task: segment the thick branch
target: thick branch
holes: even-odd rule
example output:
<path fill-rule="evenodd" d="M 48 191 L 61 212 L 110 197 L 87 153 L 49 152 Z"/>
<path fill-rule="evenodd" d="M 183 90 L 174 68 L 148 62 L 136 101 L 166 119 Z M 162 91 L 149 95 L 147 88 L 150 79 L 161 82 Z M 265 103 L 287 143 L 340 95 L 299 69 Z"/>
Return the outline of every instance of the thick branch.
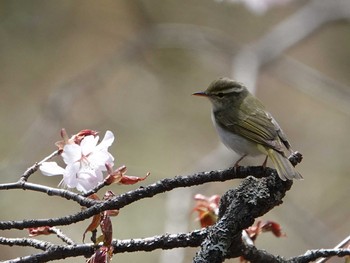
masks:
<path fill-rule="evenodd" d="M 282 203 L 282 199 L 285 195 L 292 185 L 292 181 L 282 181 L 275 175 L 259 180 L 252 177 L 245 179 L 239 187 L 235 189 L 227 191 L 221 199 L 220 204 L 219 221 L 209 231 L 208 236 L 202 244 L 200 252 L 198 252 L 193 262 L 198 263 L 222 263 L 226 258 L 242 256 L 242 242 L 241 235 L 242 231 L 252 225 L 255 219 L 263 215 L 269 211 L 274 207 Z"/>
<path fill-rule="evenodd" d="M 255 218 L 259 217 L 266 213 L 274 207 L 282 203 L 282 199 L 285 195 L 292 185 L 292 181 L 282 181 L 275 175 L 258 180 L 252 177 L 246 178 L 238 188 L 227 191 L 221 199 L 220 204 L 219 220 L 215 225 L 208 230 L 208 235 L 201 245 L 201 249 L 197 254 L 193 262 L 198 263 L 204 263 L 208 262 L 213 263 L 220 263 L 229 258 L 241 256 L 253 263 L 258 263 L 262 262 L 269 263 L 305 263 L 313 261 L 321 257 L 329 257 L 334 256 L 343 257 L 350 254 L 350 249 L 322 249 L 309 251 L 303 255 L 286 260 L 282 257 L 273 255 L 266 251 L 257 249 L 256 247 L 245 244 L 241 237 L 242 230 L 246 229 L 254 222 Z"/>

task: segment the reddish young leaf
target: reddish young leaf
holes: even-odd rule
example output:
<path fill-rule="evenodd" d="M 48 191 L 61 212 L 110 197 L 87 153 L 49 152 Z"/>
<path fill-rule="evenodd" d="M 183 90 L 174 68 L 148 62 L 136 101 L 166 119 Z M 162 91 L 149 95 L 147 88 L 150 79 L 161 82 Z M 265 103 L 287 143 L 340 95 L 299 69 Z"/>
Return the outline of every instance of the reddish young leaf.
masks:
<path fill-rule="evenodd" d="M 277 223 L 273 221 L 266 221 L 261 227 L 263 232 L 269 232 L 269 231 L 273 233 L 276 237 L 281 237 L 286 236 L 286 234 L 282 232 L 282 228 L 281 228 L 280 224 Z"/>
<path fill-rule="evenodd" d="M 113 172 L 112 167 L 110 164 L 106 164 L 106 166 L 108 174 L 106 178 L 105 179 L 105 184 L 108 185 L 112 184 L 113 183 L 117 183 L 121 184 L 130 185 L 137 183 L 137 182 L 145 180 L 150 174 L 151 173 L 147 173 L 145 177 L 141 177 L 131 176 L 126 175 L 127 169 L 124 165 L 118 168 L 114 171 Z"/>
<path fill-rule="evenodd" d="M 108 192 L 107 190 L 103 197 L 103 200 L 108 200 L 116 196 L 115 195 L 112 191 L 109 190 Z"/>
<path fill-rule="evenodd" d="M 51 227 L 47 226 L 41 226 L 43 227 L 29 228 L 28 229 L 30 238 L 31 237 L 42 235 L 49 235 L 53 233 L 51 230 Z"/>
<path fill-rule="evenodd" d="M 276 237 L 280 237 L 287 236 L 282 231 L 280 224 L 277 223 L 273 221 L 269 221 L 263 222 L 260 220 L 258 220 L 255 225 L 252 226 L 246 229 L 245 230 L 245 231 L 250 239 L 251 242 L 255 242 L 255 241 L 260 234 L 264 232 L 272 232 Z M 239 260 L 240 260 L 240 263 L 247 263 L 248 261 L 241 256 Z"/>
<path fill-rule="evenodd" d="M 103 234 L 95 241 L 98 243 L 103 241 L 105 246 L 110 246 L 112 241 L 112 224 L 110 218 L 110 216 L 116 216 L 119 214 L 119 210 L 107 210 L 100 214 L 94 215 L 92 221 L 85 231 L 83 235 L 83 241 L 84 243 L 86 233 L 89 231 L 93 231 L 97 229 L 99 225 Z M 114 197 L 116 195 L 111 191 L 107 191 L 104 195 L 103 200 L 108 200 Z M 89 196 L 89 198 L 96 200 L 99 200 L 99 197 L 95 194 Z"/>
<path fill-rule="evenodd" d="M 263 232 L 271 232 L 277 237 L 282 237 L 286 236 L 286 234 L 282 232 L 282 228 L 281 228 L 280 224 L 277 223 L 273 221 L 269 221 L 263 222 L 260 220 L 258 220 L 255 226 L 252 226 L 246 229 L 246 231 L 248 235 L 251 239 L 254 242 L 259 235 Z"/>
<path fill-rule="evenodd" d="M 67 133 L 65 129 L 63 128 L 62 127 L 60 134 L 63 140 L 56 142 L 55 144 L 58 148 L 60 151 L 61 152 L 62 152 L 65 145 L 69 143 L 69 138 Z"/>
<path fill-rule="evenodd" d="M 262 221 L 260 220 L 258 221 L 257 221 L 256 225 L 251 226 L 245 230 L 251 240 L 254 242 L 258 236 L 262 232 L 261 225 Z"/>
<path fill-rule="evenodd" d="M 201 194 L 197 194 L 193 197 L 196 201 L 196 206 L 193 208 L 192 212 L 196 211 L 198 214 L 197 220 L 200 221 L 201 227 L 206 227 L 215 224 L 217 221 L 218 215 L 218 211 L 220 196 L 218 195 L 214 195 L 210 197 L 207 197 Z"/>
<path fill-rule="evenodd" d="M 61 136 L 63 140 L 56 142 L 55 145 L 60 149 L 58 150 L 62 151 L 65 145 L 68 144 L 76 144 L 80 145 L 81 142 L 86 136 L 93 135 L 94 137 L 98 135 L 99 134 L 97 131 L 86 129 L 81 131 L 74 135 L 70 138 L 69 137 L 65 129 L 63 127 L 61 130 Z"/>
<path fill-rule="evenodd" d="M 89 195 L 88 198 L 94 200 L 100 200 L 100 199 L 96 193 Z"/>
<path fill-rule="evenodd" d="M 75 142 L 74 143 L 79 145 L 84 138 L 85 137 L 91 135 L 93 135 L 95 137 L 100 133 L 98 132 L 93 130 L 87 129 L 83 129 L 85 130 L 82 130 L 76 134 L 71 137 L 71 140 Z"/>
<path fill-rule="evenodd" d="M 100 224 L 101 220 L 101 215 L 99 214 L 95 215 L 94 214 L 92 221 L 86 229 L 84 233 L 83 234 L 83 241 L 84 243 L 86 233 L 89 231 L 91 231 L 91 232 L 97 229 L 97 228 Z"/>
<path fill-rule="evenodd" d="M 89 231 L 93 231 L 97 229 L 97 228 L 100 224 L 101 220 L 101 214 L 98 214 L 93 216 L 92 221 L 86 229 L 84 233 L 83 234 L 83 241 L 84 243 L 86 233 Z M 95 200 L 99 200 L 99 196 L 98 198 L 97 194 L 93 194 L 88 197 L 89 198 Z"/>
<path fill-rule="evenodd" d="M 113 232 L 112 225 L 110 218 L 108 215 L 108 212 L 106 211 L 103 216 L 100 223 L 101 230 L 104 237 L 104 246 L 111 246 L 112 242 L 112 236 Z"/>
<path fill-rule="evenodd" d="M 216 215 L 213 213 L 206 210 L 195 209 L 199 214 L 197 218 L 200 222 L 201 227 L 207 227 L 212 225 L 216 223 L 217 221 L 217 215 Z"/>
<path fill-rule="evenodd" d="M 106 185 L 109 185 L 113 183 L 119 183 L 124 173 L 125 174 L 127 170 L 128 169 L 124 165 L 118 168 L 117 168 L 114 172 L 112 168 L 113 168 L 110 164 L 106 164 L 106 166 L 108 174 L 105 180 Z"/>
<path fill-rule="evenodd" d="M 138 182 L 145 180 L 150 174 L 151 173 L 147 173 L 145 177 L 140 177 L 124 175 L 122 176 L 120 181 L 119 182 L 120 184 L 129 185 L 136 184 Z"/>
<path fill-rule="evenodd" d="M 111 259 L 113 255 L 113 248 L 112 246 L 108 247 L 102 246 L 93 254 L 91 258 L 90 258 L 85 262 L 90 263 L 105 263 L 110 262 Z"/>

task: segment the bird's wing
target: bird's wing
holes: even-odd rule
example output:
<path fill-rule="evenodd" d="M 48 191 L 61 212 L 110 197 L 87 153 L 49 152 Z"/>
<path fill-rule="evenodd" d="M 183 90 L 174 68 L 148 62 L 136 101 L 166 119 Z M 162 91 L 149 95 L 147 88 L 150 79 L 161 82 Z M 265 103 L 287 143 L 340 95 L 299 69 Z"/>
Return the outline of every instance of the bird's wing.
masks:
<path fill-rule="evenodd" d="M 262 109 L 257 109 L 252 113 L 248 114 L 243 112 L 238 112 L 238 114 L 233 117 L 228 116 L 227 114 L 223 114 L 219 111 L 216 115 L 216 119 L 219 125 L 229 130 L 234 133 L 239 134 L 243 137 L 247 139 L 262 145 L 273 149 L 279 152 L 283 152 L 282 145 L 278 133 L 280 129 L 278 125 L 277 127 L 273 118 L 267 113 Z"/>

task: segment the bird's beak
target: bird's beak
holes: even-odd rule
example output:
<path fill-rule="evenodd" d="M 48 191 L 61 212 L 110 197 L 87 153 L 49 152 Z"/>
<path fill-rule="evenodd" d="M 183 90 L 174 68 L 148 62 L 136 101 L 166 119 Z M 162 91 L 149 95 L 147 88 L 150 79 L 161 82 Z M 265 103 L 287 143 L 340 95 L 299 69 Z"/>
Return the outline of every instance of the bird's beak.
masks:
<path fill-rule="evenodd" d="M 192 95 L 206 97 L 208 97 L 208 94 L 205 92 L 195 92 L 197 93 L 193 93 Z"/>

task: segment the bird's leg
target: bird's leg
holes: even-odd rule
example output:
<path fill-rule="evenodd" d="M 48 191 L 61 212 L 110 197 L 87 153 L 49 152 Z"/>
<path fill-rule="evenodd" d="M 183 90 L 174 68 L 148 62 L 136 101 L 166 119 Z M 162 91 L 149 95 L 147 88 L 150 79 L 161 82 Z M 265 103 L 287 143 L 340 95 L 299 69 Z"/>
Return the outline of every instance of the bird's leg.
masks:
<path fill-rule="evenodd" d="M 239 158 L 234 165 L 234 167 L 239 167 L 239 162 L 243 160 L 247 155 L 248 154 L 245 154 Z"/>
<path fill-rule="evenodd" d="M 266 155 L 266 157 L 262 165 L 263 169 L 267 168 L 266 167 L 267 162 L 268 158 L 268 155 Z"/>

